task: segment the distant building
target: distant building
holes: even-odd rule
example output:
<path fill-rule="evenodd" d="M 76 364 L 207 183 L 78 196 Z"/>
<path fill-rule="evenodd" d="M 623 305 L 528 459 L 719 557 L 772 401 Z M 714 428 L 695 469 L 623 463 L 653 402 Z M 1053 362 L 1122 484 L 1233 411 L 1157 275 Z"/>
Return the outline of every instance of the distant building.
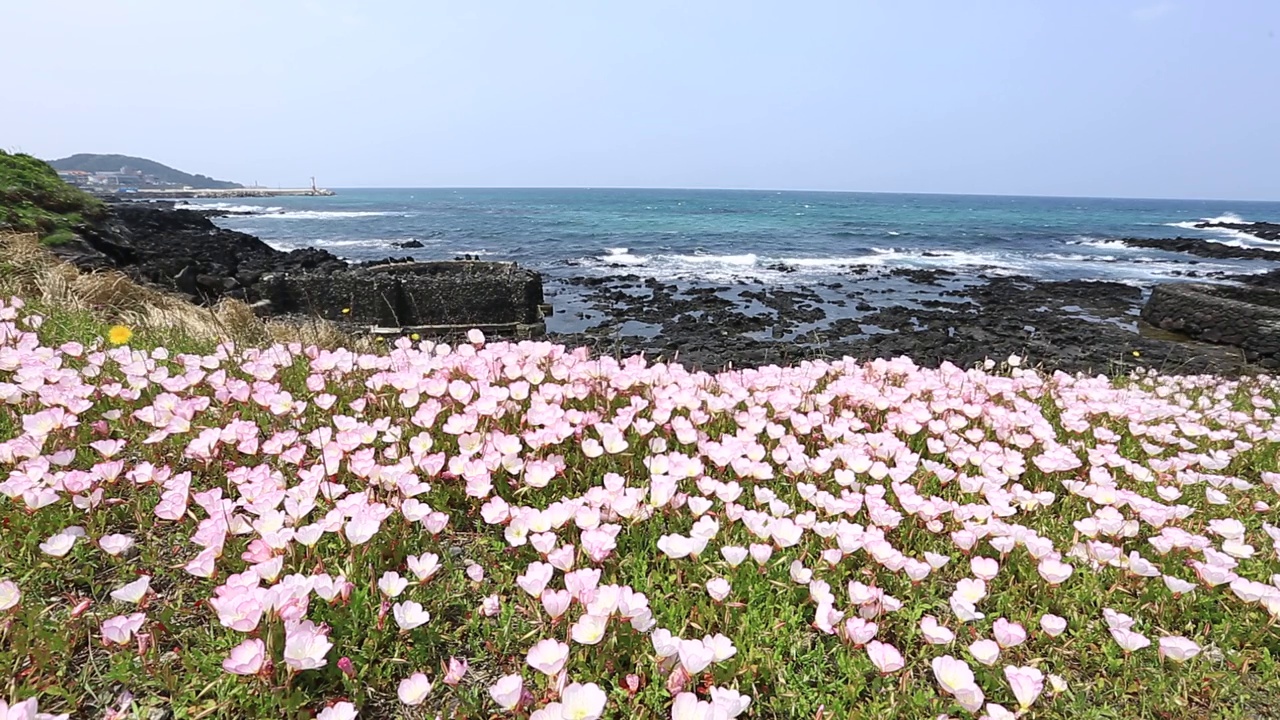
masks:
<path fill-rule="evenodd" d="M 92 173 L 86 171 L 74 170 L 69 171 L 60 171 L 57 173 L 60 179 L 69 184 L 78 187 L 85 187 L 91 184 Z"/>
<path fill-rule="evenodd" d="M 118 171 L 94 172 L 75 170 L 58 172 L 59 177 L 65 182 L 74 186 L 101 192 L 113 192 L 130 191 L 142 188 L 160 188 L 173 187 L 173 183 L 167 183 L 154 176 L 146 175 L 143 171 L 125 166 Z"/>

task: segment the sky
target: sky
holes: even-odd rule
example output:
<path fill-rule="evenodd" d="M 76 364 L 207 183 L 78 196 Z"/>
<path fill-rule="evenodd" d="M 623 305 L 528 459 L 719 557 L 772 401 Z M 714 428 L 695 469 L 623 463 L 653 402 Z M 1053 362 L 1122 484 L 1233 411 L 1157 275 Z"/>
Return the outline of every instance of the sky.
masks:
<path fill-rule="evenodd" d="M 84 151 L 144 156 L 190 172 L 266 186 L 306 186 L 313 175 L 327 187 L 669 187 L 1280 200 L 1280 3 L 1275 0 L 457 0 L 114 0 L 0 0 L 0 67 L 6 67 L 6 110 L 0 113 L 0 147 L 50 159 Z"/>

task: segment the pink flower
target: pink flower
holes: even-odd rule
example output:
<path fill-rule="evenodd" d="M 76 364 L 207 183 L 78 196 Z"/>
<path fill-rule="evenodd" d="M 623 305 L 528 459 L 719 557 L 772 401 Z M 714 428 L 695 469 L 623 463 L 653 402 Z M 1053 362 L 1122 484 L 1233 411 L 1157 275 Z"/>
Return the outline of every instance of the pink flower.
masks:
<path fill-rule="evenodd" d="M 58 558 L 63 557 L 69 553 L 77 540 L 77 536 L 64 531 L 52 536 L 47 540 L 39 544 L 41 551 L 53 557 Z"/>
<path fill-rule="evenodd" d="M 396 571 L 386 571 L 380 578 L 378 582 L 378 588 L 386 597 L 391 598 L 398 597 L 407 587 L 410 581 L 400 576 Z"/>
<path fill-rule="evenodd" d="M 983 665 L 990 666 L 994 664 L 998 658 L 1000 653 L 1000 645 L 994 641 L 987 639 L 981 639 L 969 644 L 968 651 L 972 657 Z"/>
<path fill-rule="evenodd" d="M 451 657 L 448 661 L 446 674 L 442 681 L 446 684 L 452 687 L 457 686 L 465 675 L 468 669 L 468 660 Z"/>
<path fill-rule="evenodd" d="M 716 716 L 732 720 L 747 710 L 752 700 L 750 696 L 739 693 L 735 690 L 712 686 L 709 690 Z"/>
<path fill-rule="evenodd" d="M 337 668 L 348 678 L 355 678 L 357 674 L 353 663 L 349 657 L 345 656 L 339 658 L 336 664 Z"/>
<path fill-rule="evenodd" d="M 1040 561 L 1037 567 L 1038 573 L 1049 585 L 1054 586 L 1061 584 L 1072 574 L 1073 570 L 1072 566 L 1051 557 L 1046 557 Z"/>
<path fill-rule="evenodd" d="M 439 560 L 439 556 L 433 553 L 424 553 L 420 556 L 415 556 L 411 555 L 406 558 L 408 568 L 420 582 L 424 582 L 431 578 L 438 570 L 440 566 Z"/>
<path fill-rule="evenodd" d="M 529 564 L 524 573 L 516 577 L 516 583 L 531 596 L 536 597 L 541 596 L 554 574 L 554 569 L 551 565 L 540 562 L 534 562 Z"/>
<path fill-rule="evenodd" d="M 1193 641 L 1181 636 L 1168 636 L 1159 638 L 1158 645 L 1158 654 L 1161 659 L 1167 658 L 1176 662 L 1184 662 L 1198 655 L 1201 651 L 1201 647 Z"/>
<path fill-rule="evenodd" d="M 523 689 L 523 682 L 520 674 L 510 674 L 501 678 L 489 687 L 488 691 L 493 700 L 503 709 L 509 711 L 515 709 L 520 701 Z"/>
<path fill-rule="evenodd" d="M 955 634 L 947 628 L 938 624 L 937 619 L 932 616 L 924 616 L 920 622 L 920 628 L 924 636 L 926 642 L 930 644 L 941 645 L 950 644 L 955 638 Z"/>
<path fill-rule="evenodd" d="M 729 582 L 722 578 L 714 578 L 706 583 L 706 588 L 709 596 L 714 600 L 718 602 L 722 602 L 728 597 L 731 592 L 731 586 Z"/>
<path fill-rule="evenodd" d="M 991 580 L 996 576 L 999 568 L 998 562 L 993 559 L 983 557 L 975 556 L 970 561 L 972 571 L 975 576 L 983 580 Z"/>
<path fill-rule="evenodd" d="M 570 649 L 568 645 L 553 639 L 544 639 L 533 646 L 526 655 L 527 662 L 530 666 L 549 677 L 554 677 L 563 670 L 567 661 Z"/>
<path fill-rule="evenodd" d="M 711 720 L 715 718 L 714 706 L 709 702 L 698 700 L 694 693 L 686 692 L 680 692 L 676 696 L 672 706 L 671 715 L 671 720 Z"/>
<path fill-rule="evenodd" d="M 892 645 L 871 639 L 866 645 L 866 651 L 871 662 L 883 675 L 902 669 L 905 665 L 904 659 L 900 652 Z"/>
<path fill-rule="evenodd" d="M 707 647 L 701 640 L 679 640 L 677 652 L 681 665 L 689 676 L 696 676 L 708 667 L 715 659 L 714 649 Z"/>
<path fill-rule="evenodd" d="M 576 643 L 587 645 L 596 645 L 602 640 L 608 623 L 608 616 L 583 614 L 574 625 L 571 630 L 571 637 Z"/>
<path fill-rule="evenodd" d="M 564 689 L 561 695 L 562 708 L 561 713 L 564 720 L 598 720 L 602 715 L 607 699 L 607 694 L 595 683 L 580 684 L 574 683 Z"/>
<path fill-rule="evenodd" d="M 417 672 L 400 682 L 398 688 L 398 697 L 404 705 L 416 706 L 421 704 L 432 690 L 432 684 L 423 673 Z"/>
<path fill-rule="evenodd" d="M 953 696 L 967 710 L 975 713 L 982 705 L 984 698 L 981 689 L 977 687 L 972 670 L 966 663 L 947 654 L 933 659 L 931 664 L 935 678 L 942 690 Z"/>
<path fill-rule="evenodd" d="M 483 598 L 480 610 L 481 615 L 485 617 L 494 617 L 499 614 L 501 607 L 499 595 L 493 594 Z"/>
<path fill-rule="evenodd" d="M 18 585 L 14 582 L 8 579 L 0 581 L 0 612 L 5 612 L 17 606 L 21 599 L 22 595 Z"/>
<path fill-rule="evenodd" d="M 108 645 L 113 644 L 124 645 L 130 642 L 134 633 L 140 629 L 146 619 L 144 613 L 135 613 L 127 616 L 116 616 L 103 622 L 101 628 L 104 639 Z"/>
<path fill-rule="evenodd" d="M 1005 666 L 1004 673 L 1014 695 L 1018 701 L 1021 709 L 1025 710 L 1033 704 L 1043 691 L 1045 678 L 1041 670 L 1031 667 Z"/>
<path fill-rule="evenodd" d="M 1047 613 L 1042 615 L 1039 622 L 1042 630 L 1051 637 L 1056 637 L 1066 630 L 1067 624 L 1067 619 L 1055 615 Z"/>
<path fill-rule="evenodd" d="M 737 567 L 748 557 L 748 551 L 746 548 L 739 546 L 723 546 L 720 551 L 723 558 L 731 567 Z"/>
<path fill-rule="evenodd" d="M 135 604 L 139 603 L 149 590 L 150 576 L 144 575 L 138 579 L 119 588 L 111 593 L 111 597 L 120 602 L 131 604 Z"/>
<path fill-rule="evenodd" d="M 130 536 L 121 534 L 110 534 L 101 537 L 98 542 L 99 546 L 103 551 L 112 556 L 117 556 L 127 551 L 134 545 L 134 541 Z"/>
<path fill-rule="evenodd" d="M 853 617 L 845 620 L 843 627 L 846 640 L 855 645 L 863 645 L 871 641 L 875 636 L 878 630 L 877 624 L 859 617 Z"/>
<path fill-rule="evenodd" d="M 57 715 L 39 713 L 38 702 L 37 698 L 30 698 L 21 702 L 15 702 L 12 706 L 0 699 L 0 719 L 15 720 L 68 720 L 69 714 L 64 713 Z"/>
<path fill-rule="evenodd" d="M 351 702 L 342 701 L 326 708 L 317 715 L 317 720 L 354 720 L 359 716 L 355 707 Z"/>
<path fill-rule="evenodd" d="M 222 668 L 227 672 L 232 674 L 249 676 L 254 675 L 261 671 L 265 658 L 265 643 L 259 639 L 249 639 L 232 649 L 231 653 L 222 663 Z"/>
<path fill-rule="evenodd" d="M 395 621 L 401 630 L 406 631 L 412 630 L 425 624 L 430 620 L 430 613 L 424 610 L 422 604 L 412 601 L 407 601 L 392 605 L 392 613 Z"/>
<path fill-rule="evenodd" d="M 993 625 L 993 633 L 998 644 L 1003 648 L 1008 648 L 1017 646 L 1024 642 L 1027 638 L 1027 633 L 1022 624 L 1011 622 L 1002 617 L 996 620 Z"/>
<path fill-rule="evenodd" d="M 326 663 L 325 656 L 332 647 L 332 642 L 328 639 L 327 634 L 309 620 L 305 620 L 286 627 L 285 636 L 284 662 L 293 670 L 304 670 L 324 667 Z"/>
<path fill-rule="evenodd" d="M 1133 652 L 1148 647 L 1151 643 L 1149 639 L 1142 635 L 1131 630 L 1113 627 L 1109 630 L 1118 645 L 1127 652 Z"/>

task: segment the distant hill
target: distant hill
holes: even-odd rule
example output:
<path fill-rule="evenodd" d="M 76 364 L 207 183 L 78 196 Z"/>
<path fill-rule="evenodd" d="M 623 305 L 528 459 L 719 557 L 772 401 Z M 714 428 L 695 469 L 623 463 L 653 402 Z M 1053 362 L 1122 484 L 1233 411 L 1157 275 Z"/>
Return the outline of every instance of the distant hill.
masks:
<path fill-rule="evenodd" d="M 141 171 L 145 175 L 152 176 L 165 183 L 201 189 L 236 189 L 244 186 L 232 182 L 216 180 L 203 175 L 186 173 L 148 159 L 114 154 L 94 154 L 82 153 L 48 163 L 57 171 L 117 172 L 126 167 Z"/>

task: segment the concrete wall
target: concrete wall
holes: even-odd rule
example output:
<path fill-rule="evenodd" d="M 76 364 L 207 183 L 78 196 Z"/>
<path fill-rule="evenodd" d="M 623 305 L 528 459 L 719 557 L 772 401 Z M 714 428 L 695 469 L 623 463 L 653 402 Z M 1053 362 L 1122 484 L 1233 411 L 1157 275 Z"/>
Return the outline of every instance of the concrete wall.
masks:
<path fill-rule="evenodd" d="M 1236 346 L 1244 351 L 1246 359 L 1269 369 L 1280 368 L 1280 292 L 1266 289 L 1215 285 L 1174 283 L 1155 287 L 1142 312 L 1142 318 L 1153 326 L 1184 334 L 1193 339 Z"/>
<path fill-rule="evenodd" d="M 264 278 L 264 295 L 270 299 L 272 313 L 293 313 L 319 316 L 331 320 L 389 328 L 451 325 L 486 326 L 509 324 L 540 325 L 543 321 L 541 307 L 544 301 L 541 275 L 512 263 L 457 261 L 398 263 L 361 267 L 330 273 L 280 273 Z"/>

